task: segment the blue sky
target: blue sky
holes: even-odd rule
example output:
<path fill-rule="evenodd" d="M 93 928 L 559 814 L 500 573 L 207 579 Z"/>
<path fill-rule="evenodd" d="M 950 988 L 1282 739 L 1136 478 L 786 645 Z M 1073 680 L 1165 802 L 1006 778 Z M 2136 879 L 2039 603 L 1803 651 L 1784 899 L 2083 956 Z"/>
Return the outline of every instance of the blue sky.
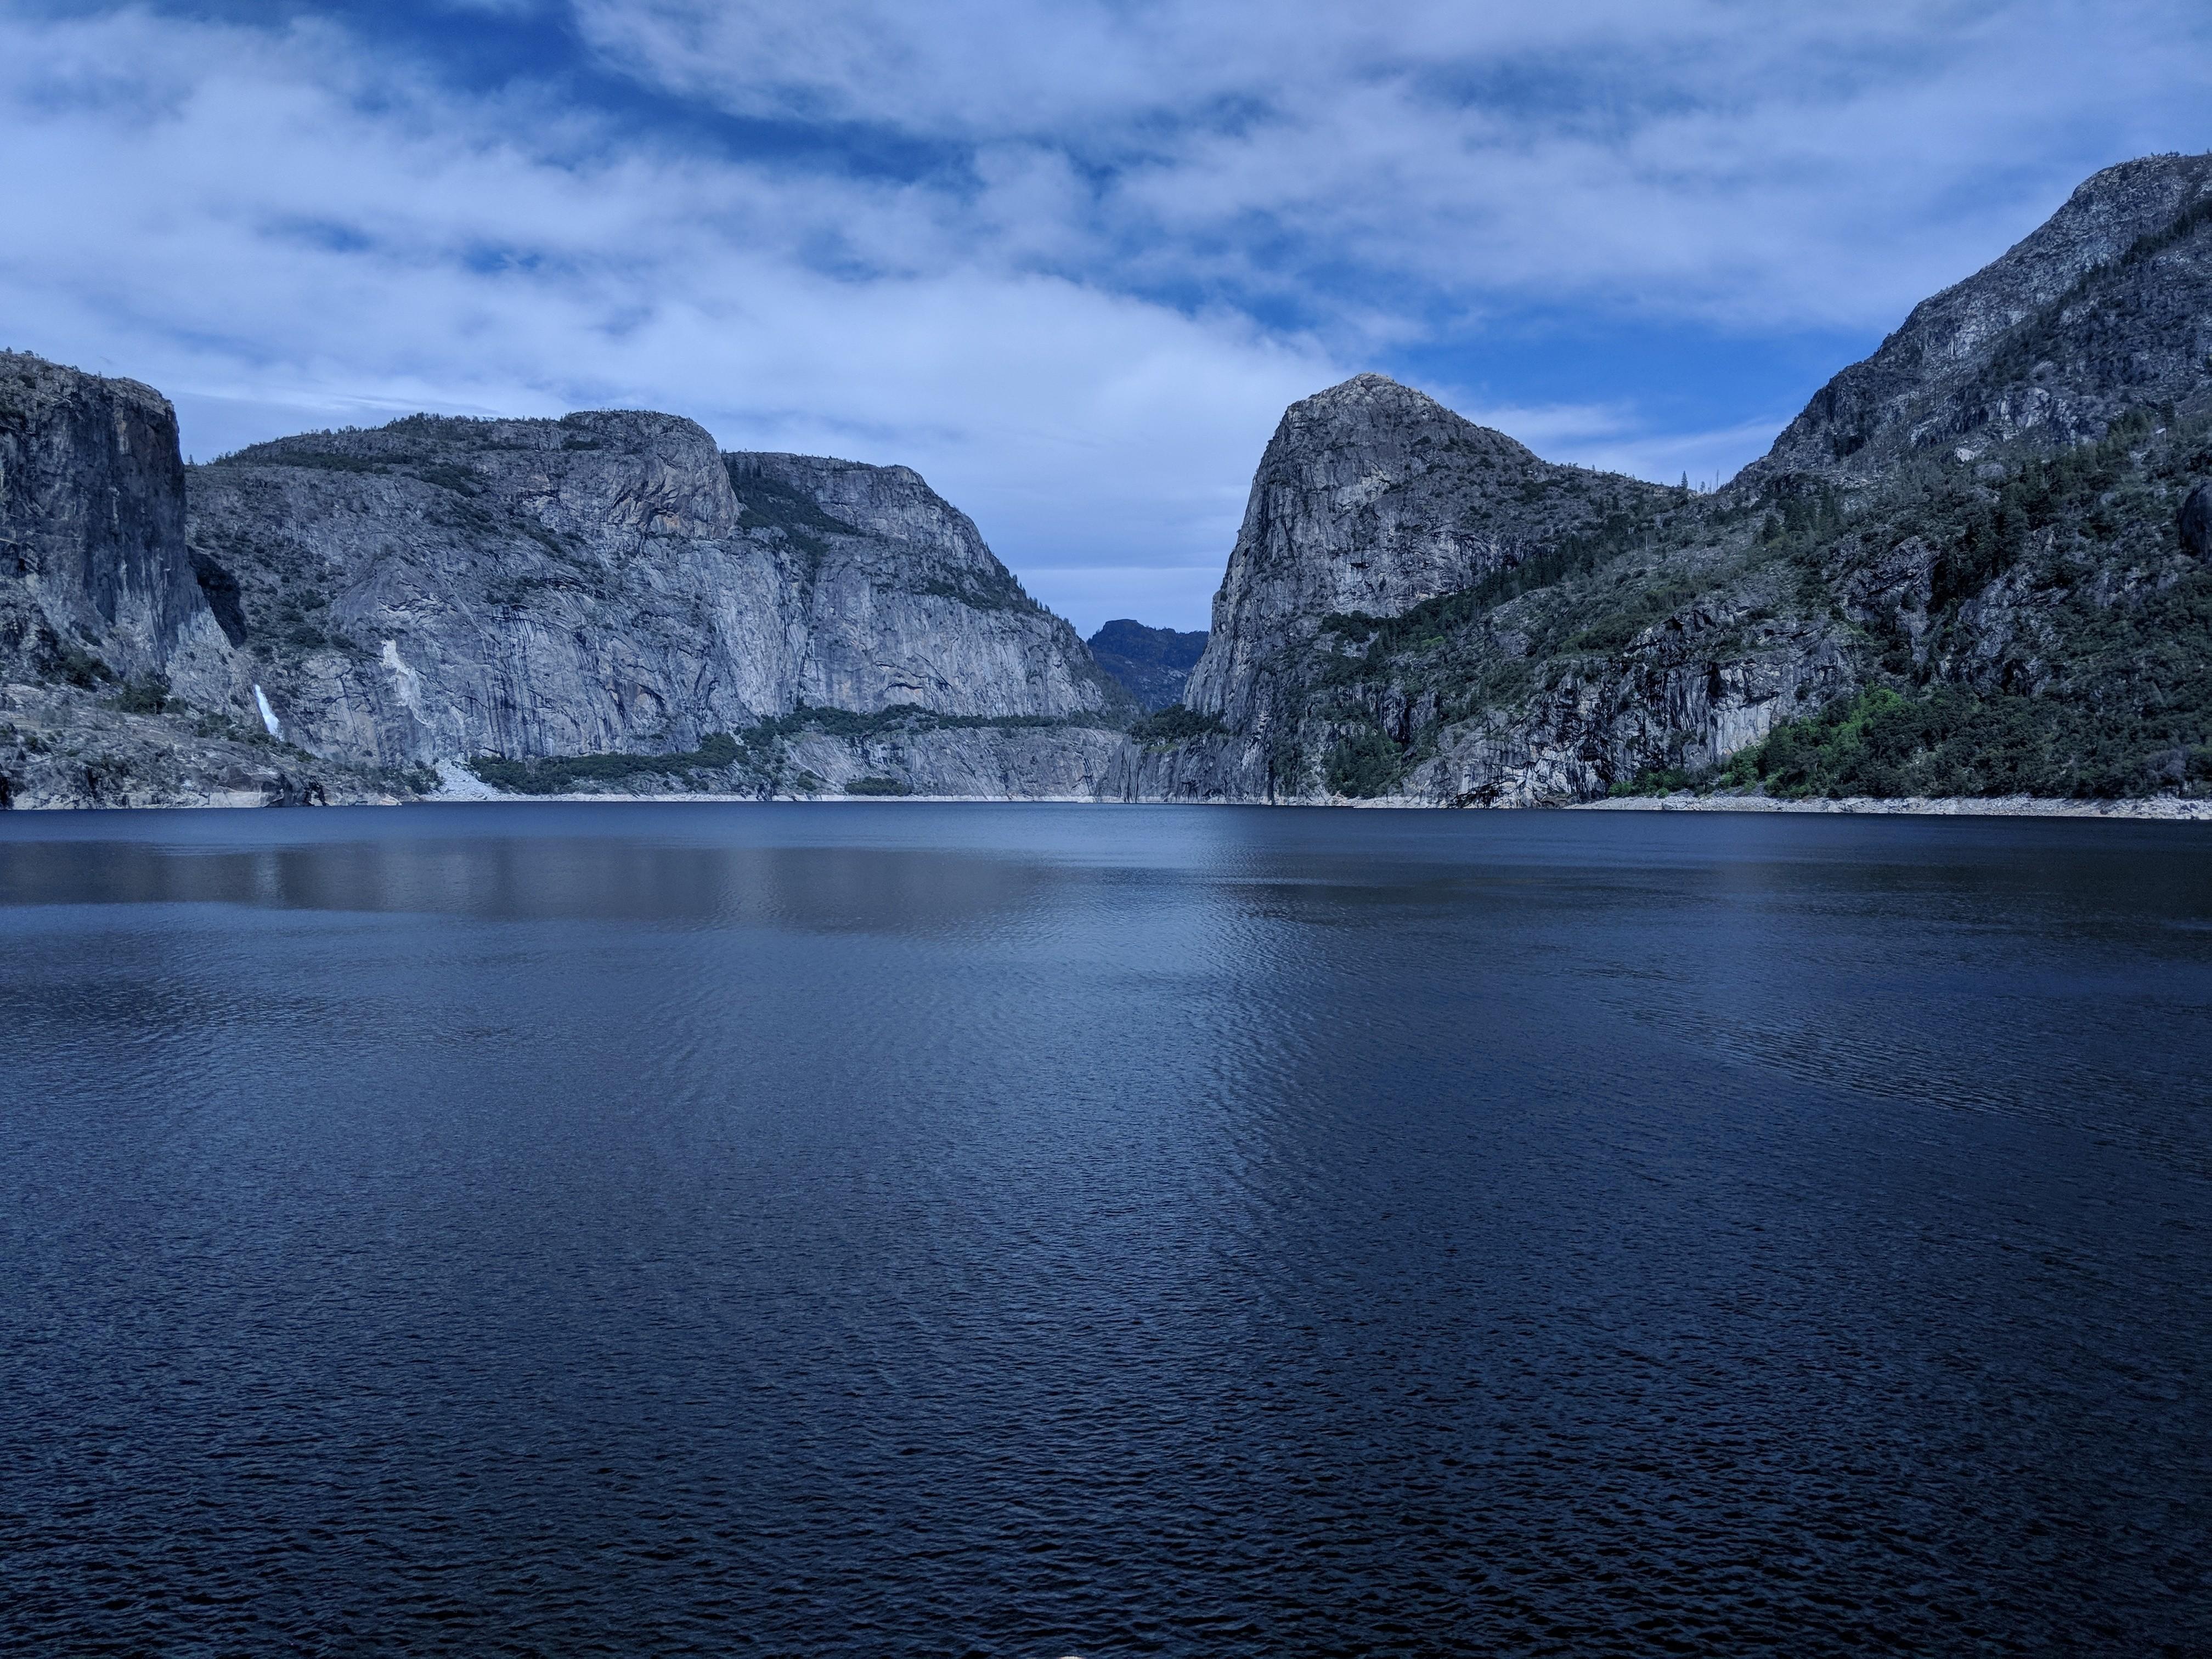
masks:
<path fill-rule="evenodd" d="M 531 415 L 626 404 L 691 415 L 732 447 L 783 448 L 913 465 L 968 513 L 1032 591 L 1089 631 L 1109 616 L 1203 627 L 1259 452 L 1285 403 L 1362 369 L 1381 368 L 1561 459 L 1710 481 L 1751 459 L 1829 373 L 1870 349 L 1917 299 L 1972 270 L 2033 228 L 2092 170 L 2141 153 L 2212 148 L 2212 9 L 2197 0 L 1793 4 L 1731 0 L 1549 0 L 1543 4 L 1127 1 L 386 0 L 386 3 L 49 5 L 0 2 L 1 343 L 156 384 L 178 403 L 188 449 L 204 456 L 279 433 L 430 410 Z"/>

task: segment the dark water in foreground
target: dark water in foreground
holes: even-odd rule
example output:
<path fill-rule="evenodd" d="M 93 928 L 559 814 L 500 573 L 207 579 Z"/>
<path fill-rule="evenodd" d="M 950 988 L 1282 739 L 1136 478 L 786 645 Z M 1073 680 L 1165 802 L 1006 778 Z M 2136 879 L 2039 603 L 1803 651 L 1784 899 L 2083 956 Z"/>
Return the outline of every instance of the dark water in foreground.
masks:
<path fill-rule="evenodd" d="M 536 807 L 0 817 L 0 1649 L 56 1652 L 996 1655 L 2212 1652 L 2212 834 L 2181 825 L 899 805 Z"/>

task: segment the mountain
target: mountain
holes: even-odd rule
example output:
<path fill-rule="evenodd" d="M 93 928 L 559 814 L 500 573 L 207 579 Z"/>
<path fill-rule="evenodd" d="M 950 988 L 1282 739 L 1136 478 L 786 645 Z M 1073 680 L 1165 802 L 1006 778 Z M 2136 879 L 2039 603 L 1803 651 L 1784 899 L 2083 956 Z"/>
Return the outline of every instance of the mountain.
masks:
<path fill-rule="evenodd" d="M 1158 708 L 1196 637 L 1119 622 L 1085 645 L 1026 595 L 963 517 L 907 469 L 786 455 L 725 455 L 690 421 L 623 410 L 538 421 L 404 420 L 374 431 L 305 434 L 186 470 L 159 393 L 11 354 L 0 362 L 0 799 L 25 804 L 402 799 L 434 788 L 948 794 L 984 798 L 1529 805 L 1654 791 L 2113 797 L 2212 793 L 2212 160 L 2169 155 L 2106 168 L 1990 267 L 1918 306 L 1872 356 L 1840 372 L 1751 467 L 1710 495 L 1553 463 L 1383 375 L 1362 375 L 1291 405 L 1264 452 L 1200 652 L 1175 704 Z"/>
<path fill-rule="evenodd" d="M 32 743 L 0 766 L 19 802 L 399 798 L 489 775 L 505 787 L 812 792 L 851 783 L 936 793 L 1025 795 L 1094 793 L 1137 708 L 1065 623 L 1030 600 L 967 520 L 908 469 L 780 454 L 722 454 L 696 423 L 665 415 L 610 410 L 541 422 L 411 417 L 375 430 L 306 434 L 187 470 L 178 463 L 174 417 L 153 390 L 14 356 L 0 362 L 0 461 L 15 571 L 0 571 L 0 661 Z"/>
<path fill-rule="evenodd" d="M 1405 388 L 1365 375 L 1292 407 L 1267 449 L 1186 704 L 1201 729 L 1148 750 L 1137 792 L 1177 799 L 1400 799 L 1435 803 L 1532 804 L 1693 785 L 1784 793 L 2129 795 L 2212 793 L 2212 157 L 2154 156 L 2087 180 L 2049 223 L 1980 273 L 1920 306 L 1872 357 L 1838 374 L 1759 462 L 1711 495 L 1547 465 Z"/>
<path fill-rule="evenodd" d="M 707 733 L 735 732 L 808 706 L 872 715 L 897 711 L 974 717 L 1091 715 L 1127 703 L 1066 623 L 1031 602 L 967 520 L 907 469 L 778 454 L 722 455 L 696 423 L 665 415 L 611 410 L 546 421 L 477 421 L 417 416 L 372 431 L 319 434 L 260 445 L 190 473 L 190 536 L 196 568 L 235 595 L 229 629 L 238 673 L 256 675 L 302 745 L 399 765 L 486 755 L 511 758 L 692 750 Z"/>
<path fill-rule="evenodd" d="M 1199 659 L 1209 636 L 1204 632 L 1183 632 L 1146 626 L 1129 618 L 1109 621 L 1086 641 L 1095 660 L 1149 712 L 1179 704 L 1190 672 Z"/>
<path fill-rule="evenodd" d="M 2048 222 L 1975 276 L 1920 303 L 1871 357 L 1838 374 L 1778 438 L 1768 457 L 1746 471 L 1739 485 L 1805 474 L 1863 484 L 1931 452 L 1948 449 L 1962 463 L 2022 439 L 2039 450 L 2094 441 L 2130 411 L 2200 392 L 2212 343 L 2212 277 L 2202 234 L 2212 215 L 2212 155 L 2160 155 L 2109 167 L 2084 182 Z"/>
<path fill-rule="evenodd" d="M 135 381 L 98 377 L 12 351 L 0 354 L 0 805 L 79 805 L 392 798 L 398 781 L 329 765 L 275 743 L 247 706 L 226 709 L 227 646 L 185 553 L 185 488 L 173 411 L 157 391 Z M 186 693 L 204 702 L 186 709 Z"/>

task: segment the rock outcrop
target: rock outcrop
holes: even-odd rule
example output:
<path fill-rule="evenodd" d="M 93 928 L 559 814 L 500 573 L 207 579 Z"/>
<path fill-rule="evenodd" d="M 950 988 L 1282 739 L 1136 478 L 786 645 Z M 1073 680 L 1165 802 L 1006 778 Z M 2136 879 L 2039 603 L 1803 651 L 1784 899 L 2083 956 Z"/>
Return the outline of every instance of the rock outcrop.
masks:
<path fill-rule="evenodd" d="M 2212 346 L 2212 259 L 2204 230 L 2212 224 L 2212 155 L 2148 156 L 2104 170 L 2085 181 L 2049 221 L 1980 272 L 1920 303 L 1873 356 L 1834 376 L 1739 483 L 1757 485 L 1796 474 L 1863 483 L 1931 450 L 1969 463 L 2022 436 L 2044 447 L 2094 440 L 2126 410 L 2190 396 L 2202 386 Z"/>
<path fill-rule="evenodd" d="M 15 356 L 0 360 L 1 684 L 14 681 L 0 733 L 0 771 L 14 805 L 406 798 L 483 758 L 671 757 L 665 770 L 623 774 L 625 787 L 820 790 L 896 762 L 929 790 L 999 794 L 1083 791 L 1103 771 L 1085 757 L 1139 711 L 1065 623 L 1032 601 L 962 515 L 908 469 L 780 454 L 722 454 L 696 423 L 665 415 L 610 410 L 549 421 L 403 420 L 375 430 L 303 434 L 185 470 L 167 404 L 149 388 Z M 699 761 L 709 736 L 746 733 L 735 767 Z"/>
<path fill-rule="evenodd" d="M 1553 464 L 1382 375 L 1364 375 L 1292 405 L 1265 451 L 1198 660 L 1176 704 L 1145 714 L 1065 623 L 1030 601 L 967 520 L 907 469 L 787 455 L 720 455 L 703 429 L 671 416 L 600 411 L 551 421 L 412 420 L 268 443 L 185 473 L 159 394 L 15 356 L 0 366 L 0 793 L 19 804 L 395 798 L 477 775 L 507 788 L 1172 800 L 1538 805 L 1688 786 L 1864 794 L 2212 795 L 2212 157 L 2159 156 L 2106 171 L 1992 266 L 1921 305 L 1871 358 L 1838 374 L 1754 465 L 1711 495 Z M 1149 704 L 1176 672 L 1162 651 L 1137 684 Z"/>
<path fill-rule="evenodd" d="M 1214 609 L 1207 649 L 1191 675 L 1184 702 L 1240 729 L 1267 719 L 1271 684 L 1282 673 L 1280 658 L 1310 643 L 1331 613 L 1395 617 L 1423 601 L 1465 588 L 1577 533 L 1591 532 L 1610 514 L 1657 496 L 1653 487 L 1544 462 L 1512 439 L 1470 422 L 1385 375 L 1368 373 L 1291 406 L 1265 450 Z"/>
<path fill-rule="evenodd" d="M 2186 497 L 2178 516 L 2177 527 L 2184 549 L 2198 559 L 2212 559 L 2212 483 L 2198 484 Z"/>
<path fill-rule="evenodd" d="M 229 646 L 193 568 L 185 541 L 185 483 L 173 409 L 157 392 L 136 381 L 106 379 L 17 353 L 0 354 L 0 805 L 260 805 L 404 798 L 406 781 L 310 755 L 276 740 L 253 715 L 250 702 L 229 708 Z"/>
<path fill-rule="evenodd" d="M 106 379 L 13 352 L 0 353 L 0 673 L 14 678 L 59 678 L 87 685 L 166 670 L 199 644 L 208 614 L 184 551 L 185 489 L 173 410 L 160 392 L 133 380 Z"/>

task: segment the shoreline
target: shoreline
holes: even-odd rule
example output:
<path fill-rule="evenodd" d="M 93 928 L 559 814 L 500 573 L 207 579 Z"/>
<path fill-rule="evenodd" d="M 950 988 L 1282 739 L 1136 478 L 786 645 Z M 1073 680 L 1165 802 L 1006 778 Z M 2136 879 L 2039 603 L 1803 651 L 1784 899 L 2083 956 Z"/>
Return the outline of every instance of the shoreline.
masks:
<path fill-rule="evenodd" d="M 717 793 L 507 794 L 480 788 L 442 790 L 410 800 L 388 796 L 315 805 L 392 807 L 463 805 L 1035 805 L 1097 806 L 1277 807 L 1310 810 L 1729 813 L 1976 817 L 2023 817 L 2212 823 L 2212 800 L 2167 797 L 2104 800 L 2022 796 L 1779 799 L 1760 796 L 1705 796 L 1623 797 L 1583 801 L 1455 808 L 1441 802 L 1402 797 L 1285 801 L 1125 799 L 1084 794 L 1020 796 L 793 794 L 768 796 Z M 94 805 L 12 803 L 14 812 L 97 812 L 136 811 L 270 810 L 274 803 L 246 797 L 246 792 L 212 792 L 217 798 Z"/>
<path fill-rule="evenodd" d="M 1760 796 L 1697 796 L 1686 793 L 1661 797 L 1622 797 L 1570 804 L 1563 810 L 1601 811 L 1747 812 L 1881 816 L 2096 818 L 2169 822 L 2212 822 L 2212 799 L 2184 799 L 2170 797 L 2100 800 L 2027 796 L 1902 798 L 1857 797 L 1786 800 Z"/>
<path fill-rule="evenodd" d="M 1758 796 L 1708 796 L 1631 797 L 1521 806 L 1460 808 L 1400 797 L 1352 801 L 1122 800 L 1091 795 L 999 797 L 929 794 L 849 796 L 842 794 L 758 796 L 715 793 L 643 794 L 601 793 L 543 795 L 438 795 L 425 798 L 425 805 L 467 802 L 848 805 L 875 804 L 1243 806 L 1319 809 L 1504 811 L 1590 811 L 1823 814 L 1826 815 L 2098 818 L 2152 822 L 2212 822 L 2212 799 L 2186 800 L 2167 797 L 2106 801 L 2024 796 L 1778 799 Z"/>

